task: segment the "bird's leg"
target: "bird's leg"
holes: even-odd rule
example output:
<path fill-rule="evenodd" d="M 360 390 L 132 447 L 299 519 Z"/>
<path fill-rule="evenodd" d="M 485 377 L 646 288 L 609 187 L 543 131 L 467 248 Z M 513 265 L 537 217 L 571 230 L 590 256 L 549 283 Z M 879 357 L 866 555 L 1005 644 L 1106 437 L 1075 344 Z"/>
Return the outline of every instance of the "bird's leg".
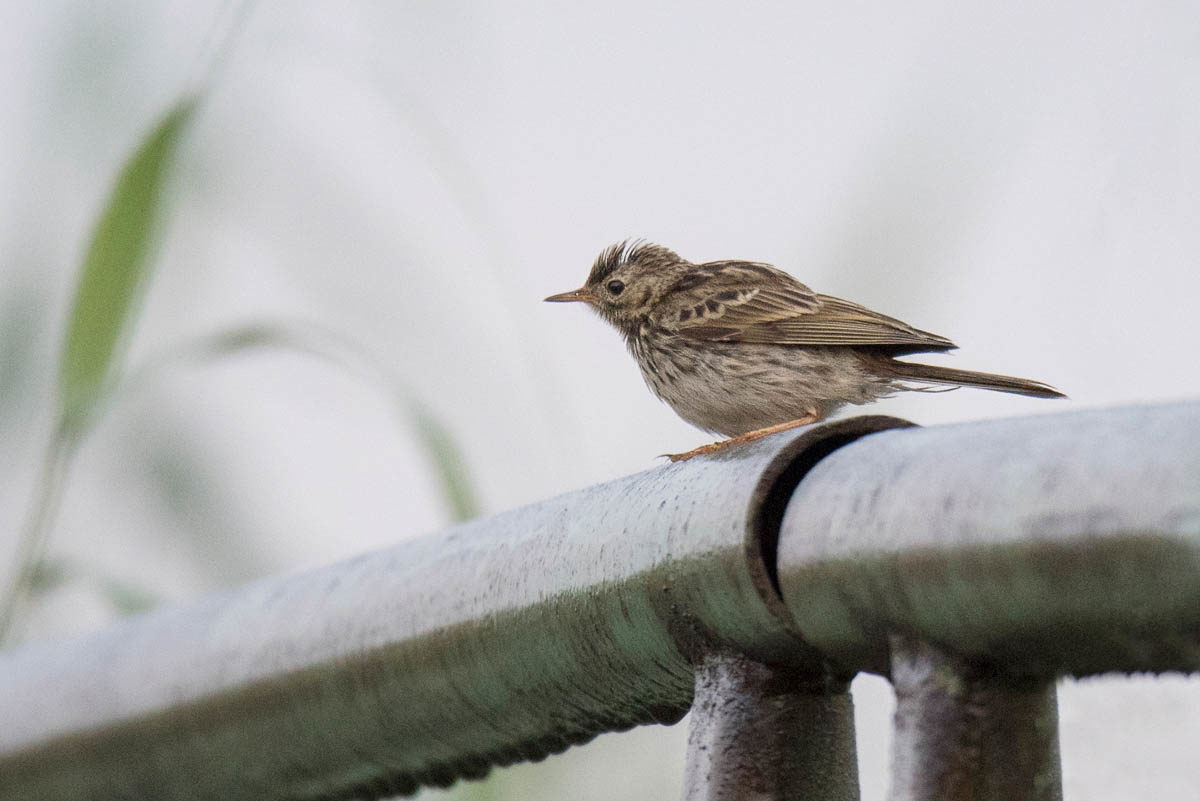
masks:
<path fill-rule="evenodd" d="M 805 417 L 749 432 L 727 439 L 705 445 L 684 453 L 676 454 L 664 454 L 672 462 L 684 461 L 700 455 L 709 454 L 723 449 L 727 447 L 751 442 L 776 433 L 794 428 L 819 422 L 823 417 L 815 413 L 811 413 Z"/>

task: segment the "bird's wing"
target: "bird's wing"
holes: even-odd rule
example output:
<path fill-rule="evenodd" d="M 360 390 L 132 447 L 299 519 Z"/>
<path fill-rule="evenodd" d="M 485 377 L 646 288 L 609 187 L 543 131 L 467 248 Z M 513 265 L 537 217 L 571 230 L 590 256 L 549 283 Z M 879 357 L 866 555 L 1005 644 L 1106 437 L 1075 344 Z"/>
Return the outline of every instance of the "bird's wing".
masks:
<path fill-rule="evenodd" d="M 916 328 L 852 302 L 814 292 L 786 273 L 764 264 L 744 262 L 715 262 L 701 265 L 682 280 L 655 312 L 655 322 L 689 339 L 731 342 L 836 346 L 889 346 L 906 350 L 947 350 L 956 347 L 949 339 Z"/>

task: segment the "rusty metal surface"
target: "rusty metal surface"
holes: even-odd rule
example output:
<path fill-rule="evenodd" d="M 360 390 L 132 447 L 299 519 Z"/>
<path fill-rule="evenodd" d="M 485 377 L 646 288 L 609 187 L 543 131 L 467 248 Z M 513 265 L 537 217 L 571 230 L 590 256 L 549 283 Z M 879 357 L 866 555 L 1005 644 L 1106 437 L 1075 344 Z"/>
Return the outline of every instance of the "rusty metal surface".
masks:
<path fill-rule="evenodd" d="M 891 801 L 1062 801 L 1061 765 L 1058 744 L 1056 695 L 1053 680 L 1018 682 L 903 635 L 892 636 L 892 679 L 897 699 L 893 748 Z"/>
<path fill-rule="evenodd" d="M 888 671 L 888 634 L 903 631 L 1015 676 L 1082 675 L 1110 671 L 1200 670 L 1200 402 L 1165 405 L 1121 408 L 885 432 L 849 443 L 815 465 L 794 492 L 783 519 L 778 551 L 778 578 L 784 599 L 806 641 L 848 670 Z"/>
<path fill-rule="evenodd" d="M 762 557 L 774 547 L 759 541 L 769 507 L 776 520 L 798 471 L 791 466 L 798 453 L 903 422 L 874 416 L 779 435 L 713 458 L 672 464 L 298 576 L 267 580 L 189 607 L 158 611 L 79 640 L 30 646 L 0 657 L 0 797 L 74 799 L 325 799 L 384 796 L 484 775 L 491 766 L 539 758 L 607 731 L 680 719 L 693 699 L 693 665 L 716 648 L 820 671 L 820 659 L 795 636 Z"/>
<path fill-rule="evenodd" d="M 691 716 L 683 801 L 855 801 L 859 798 L 853 708 L 848 683 L 782 666 L 767 666 L 735 653 L 716 653 L 705 659 L 697 669 L 695 698 Z"/>

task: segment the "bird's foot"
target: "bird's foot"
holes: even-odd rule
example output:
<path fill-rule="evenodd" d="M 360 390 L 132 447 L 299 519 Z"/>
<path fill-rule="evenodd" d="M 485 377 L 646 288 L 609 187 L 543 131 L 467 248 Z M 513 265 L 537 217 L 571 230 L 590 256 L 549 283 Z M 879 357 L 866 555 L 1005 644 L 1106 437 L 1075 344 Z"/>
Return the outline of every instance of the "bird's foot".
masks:
<path fill-rule="evenodd" d="M 680 454 L 662 454 L 672 462 L 685 461 L 697 456 L 709 454 L 722 450 L 728 447 L 748 443 L 779 432 L 818 422 L 823 418 L 819 415 L 811 414 L 802 418 L 749 432 L 724 440 L 708 444 Z"/>

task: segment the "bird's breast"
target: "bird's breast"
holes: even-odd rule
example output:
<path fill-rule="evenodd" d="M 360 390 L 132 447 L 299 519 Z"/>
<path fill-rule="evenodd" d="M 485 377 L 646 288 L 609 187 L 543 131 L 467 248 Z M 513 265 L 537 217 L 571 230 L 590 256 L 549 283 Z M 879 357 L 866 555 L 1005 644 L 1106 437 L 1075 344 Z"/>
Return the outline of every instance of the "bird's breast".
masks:
<path fill-rule="evenodd" d="M 649 329 L 645 333 L 630 339 L 629 348 L 638 364 L 647 385 L 655 395 L 666 402 L 687 420 L 694 422 L 696 406 L 711 406 L 710 396 L 714 390 L 720 391 L 721 377 L 730 368 L 723 356 L 716 348 L 702 346 L 666 331 Z"/>
<path fill-rule="evenodd" d="M 734 435 L 818 413 L 823 416 L 844 403 L 862 403 L 890 393 L 890 383 L 865 375 L 859 361 L 848 348 L 804 348 L 765 344 L 700 341 L 683 338 L 668 331 L 652 329 L 645 334 L 629 338 L 629 345 L 650 390 L 685 420 L 701 428 L 726 435 Z"/>

